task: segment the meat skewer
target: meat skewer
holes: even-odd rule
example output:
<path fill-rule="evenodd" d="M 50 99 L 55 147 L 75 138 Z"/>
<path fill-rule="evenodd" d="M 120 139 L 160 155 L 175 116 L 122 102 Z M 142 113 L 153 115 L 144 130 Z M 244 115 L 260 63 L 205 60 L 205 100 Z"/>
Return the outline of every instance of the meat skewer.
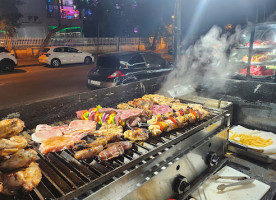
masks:
<path fill-rule="evenodd" d="M 149 137 L 148 131 L 147 129 L 139 128 L 135 128 L 132 130 L 128 130 L 124 132 L 124 138 L 127 139 L 131 140 L 132 141 L 143 141 L 148 139 Z"/>

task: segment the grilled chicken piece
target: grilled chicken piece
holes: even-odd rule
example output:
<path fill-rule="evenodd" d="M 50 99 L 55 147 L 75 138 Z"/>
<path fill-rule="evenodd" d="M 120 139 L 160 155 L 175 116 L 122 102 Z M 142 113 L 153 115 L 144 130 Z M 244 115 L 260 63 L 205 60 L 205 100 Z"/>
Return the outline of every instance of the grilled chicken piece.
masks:
<path fill-rule="evenodd" d="M 74 146 L 77 142 L 78 143 L 82 141 L 77 138 L 75 138 L 67 136 L 55 136 L 57 137 L 52 137 L 43 141 L 39 148 L 39 149 L 43 155 L 44 154 L 51 152 L 55 152 L 70 148 Z"/>
<path fill-rule="evenodd" d="M 28 150 L 22 149 L 16 153 L 12 155 L 11 155 L 9 159 L 5 159 L 4 161 L 0 162 L 0 170 L 3 171 L 8 171 L 13 170 L 19 168 L 28 166 L 31 162 L 35 161 L 37 156 L 37 152 L 35 150 L 31 149 L 26 149 Z"/>
<path fill-rule="evenodd" d="M 90 158 L 94 156 L 97 156 L 102 150 L 103 152 L 103 145 L 95 145 L 87 149 L 81 150 L 75 153 L 74 157 L 77 159 L 80 159 L 81 160 Z"/>
<path fill-rule="evenodd" d="M 24 128 L 25 127 L 24 122 L 17 118 L 12 118 L 14 119 L 8 119 L 0 121 L 0 138 L 7 138 L 11 137 L 20 133 Z"/>
<path fill-rule="evenodd" d="M 19 169 L 14 172 L 10 173 L 4 173 L 0 175 L 0 183 L 2 187 L 0 187 L 0 193 L 8 195 L 14 195 L 18 190 L 22 188 L 24 192 L 25 191 L 30 191 L 38 185 L 41 180 L 42 176 L 38 163 L 34 162 L 32 162 L 27 168 L 23 168 Z"/>
<path fill-rule="evenodd" d="M 15 153 L 21 149 L 25 148 L 26 147 L 28 143 L 26 138 L 23 136 L 14 136 L 9 139 L 0 139 L 0 156 L 5 156 L 10 155 Z"/>
<path fill-rule="evenodd" d="M 100 151 L 99 158 L 103 161 L 109 160 L 111 159 L 119 156 L 123 154 L 124 152 L 124 150 L 129 149 L 132 147 L 132 143 L 128 141 L 122 141 L 124 142 L 120 142 L 112 143 L 107 145 L 107 149 L 106 149 L 101 152 Z"/>
<path fill-rule="evenodd" d="M 106 136 L 110 134 L 115 135 L 113 134 L 119 135 L 123 135 L 123 127 L 115 124 L 111 124 L 103 123 L 100 129 L 94 132 L 93 134 L 96 136 Z"/>
<path fill-rule="evenodd" d="M 117 107 L 119 109 L 125 110 L 132 109 L 133 109 L 133 107 L 126 103 L 120 103 L 122 104 L 118 104 Z"/>
<path fill-rule="evenodd" d="M 137 141 L 137 140 L 141 141 L 146 140 L 150 137 L 149 136 L 147 129 L 141 128 L 135 128 L 132 130 L 128 130 L 124 132 L 124 138 L 128 139 L 132 141 Z"/>
<path fill-rule="evenodd" d="M 105 146 L 107 146 L 105 145 L 109 142 L 108 141 L 105 137 L 100 137 L 98 138 L 94 141 L 91 143 L 86 143 L 85 141 L 78 144 L 73 147 L 72 149 L 76 151 L 77 150 L 82 149 L 89 148 L 100 145 Z"/>

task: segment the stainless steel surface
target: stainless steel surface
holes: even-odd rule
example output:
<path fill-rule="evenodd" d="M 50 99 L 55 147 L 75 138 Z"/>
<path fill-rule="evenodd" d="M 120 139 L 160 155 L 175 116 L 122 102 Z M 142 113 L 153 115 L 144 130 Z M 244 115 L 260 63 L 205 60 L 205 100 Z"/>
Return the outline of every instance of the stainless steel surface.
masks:
<path fill-rule="evenodd" d="M 237 153 L 239 154 L 247 157 L 259 161 L 263 163 L 271 163 L 276 162 L 276 160 L 271 158 L 268 156 L 262 153 L 247 147 L 247 146 L 236 144 L 232 142 L 229 141 L 228 150 L 231 152 Z"/>
<path fill-rule="evenodd" d="M 230 187 L 241 185 L 244 185 L 249 184 L 255 181 L 255 179 L 251 178 L 247 178 L 249 179 L 242 180 L 235 183 L 227 184 L 222 184 L 217 186 L 217 188 L 219 191 L 223 191 L 225 188 Z"/>
<path fill-rule="evenodd" d="M 226 152 L 227 148 L 228 128 L 224 129 L 220 133 L 219 130 L 225 125 L 224 120 L 220 120 L 208 127 L 186 139 L 168 148 L 164 151 L 159 153 L 155 158 L 152 158 L 144 163 L 140 166 L 138 166 L 130 172 L 126 172 L 126 174 L 120 178 L 107 185 L 98 191 L 90 195 L 87 199 L 101 199 L 105 200 L 110 199 L 114 200 L 119 199 L 166 199 L 175 194 L 172 188 L 173 181 L 176 175 L 181 174 L 185 176 L 190 183 L 197 177 L 201 175 L 206 169 L 211 168 L 205 163 L 209 152 L 217 152 L 221 158 Z"/>

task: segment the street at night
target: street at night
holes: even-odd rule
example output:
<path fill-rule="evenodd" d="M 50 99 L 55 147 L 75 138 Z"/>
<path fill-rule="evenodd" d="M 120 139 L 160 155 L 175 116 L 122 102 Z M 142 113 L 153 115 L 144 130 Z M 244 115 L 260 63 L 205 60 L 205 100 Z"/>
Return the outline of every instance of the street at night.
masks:
<path fill-rule="evenodd" d="M 20 67 L 16 68 L 14 72 L 9 74 L 5 73 L 0 73 L 0 86 L 1 102 L 0 109 L 8 108 L 13 106 L 35 102 L 67 95 L 79 93 L 89 91 L 86 86 L 87 80 L 87 73 L 94 65 L 73 64 L 71 65 L 65 65 L 59 68 L 53 68 L 42 65 L 38 66 Z"/>
<path fill-rule="evenodd" d="M 276 200 L 276 0 L 47 0 L 0 0 L 0 200 L 194 200 Z"/>

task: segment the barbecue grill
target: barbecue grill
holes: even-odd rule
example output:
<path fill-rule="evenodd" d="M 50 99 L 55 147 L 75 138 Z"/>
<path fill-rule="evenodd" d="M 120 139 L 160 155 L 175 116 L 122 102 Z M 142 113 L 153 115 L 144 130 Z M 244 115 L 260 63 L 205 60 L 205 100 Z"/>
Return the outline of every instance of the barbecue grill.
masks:
<path fill-rule="evenodd" d="M 31 192 L 27 194 L 19 194 L 14 198 L 21 199 L 124 199 L 165 199 L 172 198 L 185 199 L 205 180 L 226 164 L 227 140 L 231 117 L 229 110 L 205 107 L 211 114 L 204 120 L 170 132 L 162 134 L 158 137 L 152 137 L 142 143 L 135 142 L 132 148 L 126 151 L 121 156 L 105 162 L 100 162 L 94 159 L 80 160 L 75 160 L 73 150 L 67 150 L 43 155 L 39 153 L 38 162 L 43 174 L 41 183 Z M 157 79 L 138 83 L 134 83 L 81 94 L 9 109 L 1 111 L 4 116 L 18 111 L 29 129 L 22 134 L 28 137 L 33 133 L 33 128 L 40 123 L 46 123 L 56 125 L 61 125 L 70 121 L 74 118 L 74 111 L 94 106 L 99 104 L 104 107 L 108 107 L 140 97 L 147 93 L 155 93 L 160 87 L 160 79 Z M 88 135 L 85 139 L 91 142 L 96 138 Z M 185 103 L 194 103 L 189 100 L 180 99 Z M 0 196 L 0 199 L 8 199 L 8 196 Z M 120 91 L 129 91 L 129 93 L 117 93 Z M 38 150 L 38 146 L 33 144 L 34 148 Z M 43 116 L 37 115 L 43 111 Z"/>

